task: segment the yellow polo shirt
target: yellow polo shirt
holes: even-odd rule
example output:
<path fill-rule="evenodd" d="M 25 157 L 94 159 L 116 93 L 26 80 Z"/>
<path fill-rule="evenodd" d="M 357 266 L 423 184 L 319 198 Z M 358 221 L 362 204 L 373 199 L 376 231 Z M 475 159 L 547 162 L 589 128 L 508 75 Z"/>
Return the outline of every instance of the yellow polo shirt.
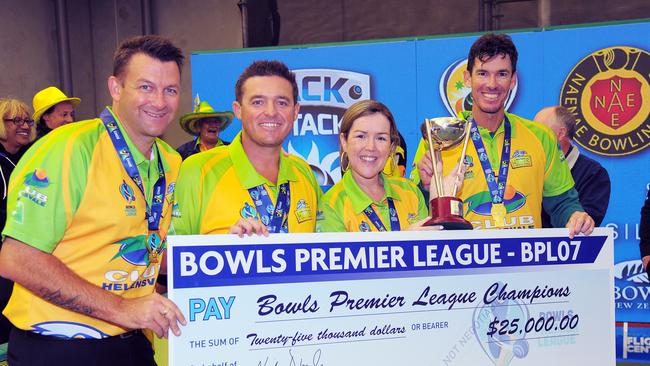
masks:
<path fill-rule="evenodd" d="M 349 170 L 344 173 L 343 178 L 337 183 L 324 195 L 320 206 L 321 216 L 318 222 L 318 232 L 340 232 L 379 231 L 363 212 L 370 204 L 387 230 L 391 231 L 387 198 L 393 199 L 394 204 L 400 224 L 402 230 L 410 225 L 424 219 L 428 216 L 428 207 L 418 187 L 412 182 L 404 178 L 391 176 L 380 173 L 384 184 L 385 195 L 381 201 L 377 202 L 368 196 L 359 186 L 354 179 Z"/>
<path fill-rule="evenodd" d="M 66 125 L 56 129 L 37 142 L 22 158 L 11 175 L 8 199 L 8 219 L 2 235 L 16 239 L 54 256 L 76 274 L 97 286 L 125 298 L 141 297 L 152 293 L 160 264 L 149 263 L 145 240 L 148 233 L 145 198 L 126 172 L 103 123 L 99 118 Z M 122 333 L 126 330 L 113 324 L 57 306 L 40 298 L 17 283 L 4 313 L 17 328 L 52 336 L 82 338 L 101 338 Z M 165 195 L 160 229 L 161 237 L 165 239 L 170 222 L 175 183 L 181 160 L 173 148 L 159 139 L 155 140 L 153 159 L 147 160 L 135 146 L 118 121 L 117 125 L 122 132 L 140 173 L 148 200 L 151 201 L 153 186 L 159 176 L 156 150 L 160 152 L 166 180 Z"/>
<path fill-rule="evenodd" d="M 177 204 L 174 211 L 173 227 L 178 235 L 228 233 L 229 229 L 241 218 L 260 218 L 260 217 L 247 189 L 263 185 L 275 206 L 279 187 L 282 183 L 289 182 L 290 190 L 290 207 L 288 215 L 288 232 L 315 232 L 316 212 L 322 192 L 308 164 L 298 157 L 282 152 L 280 156 L 280 163 L 277 184 L 272 183 L 257 172 L 248 158 L 241 143 L 241 133 L 239 133 L 230 145 L 218 147 L 191 156 L 183 162 L 176 190 Z"/>

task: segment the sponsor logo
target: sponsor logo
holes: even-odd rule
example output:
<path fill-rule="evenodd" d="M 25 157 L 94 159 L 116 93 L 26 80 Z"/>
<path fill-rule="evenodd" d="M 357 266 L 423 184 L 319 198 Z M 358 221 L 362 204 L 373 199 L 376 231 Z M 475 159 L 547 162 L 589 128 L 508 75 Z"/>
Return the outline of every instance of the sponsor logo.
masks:
<path fill-rule="evenodd" d="M 574 140 L 583 147 L 597 154 L 609 156 L 620 156 L 632 154 L 647 148 L 650 144 L 650 122 L 648 118 L 650 110 L 650 100 L 646 100 L 650 94 L 650 54 L 645 50 L 623 46 L 617 46 L 600 49 L 588 55 L 575 65 L 565 80 L 560 95 L 560 104 L 570 110 L 576 116 L 576 131 Z"/>
<path fill-rule="evenodd" d="M 300 199 L 299 201 L 298 199 L 297 206 L 295 212 L 296 218 L 298 223 L 302 223 L 304 222 L 312 219 L 312 212 L 310 206 L 306 203 L 304 199 Z"/>
<path fill-rule="evenodd" d="M 359 226 L 360 233 L 361 232 L 369 232 L 371 231 L 370 227 L 368 223 L 364 221 L 363 220 Z"/>
<path fill-rule="evenodd" d="M 245 202 L 244 205 L 240 211 L 240 213 L 241 217 L 245 219 L 252 218 L 257 218 L 257 210 L 251 205 L 247 202 Z"/>
<path fill-rule="evenodd" d="M 471 92 L 471 86 L 464 83 L 464 72 L 467 68 L 467 59 L 463 58 L 455 61 L 447 67 L 440 79 L 439 84 L 439 94 L 449 114 L 453 116 L 458 116 L 462 110 L 471 110 L 473 103 Z M 505 109 L 508 110 L 515 98 L 519 82 L 518 78 L 515 86 L 510 92 L 506 100 Z"/>
<path fill-rule="evenodd" d="M 512 155 L 510 162 L 512 168 L 515 169 L 523 167 L 532 167 L 532 159 L 530 155 L 524 150 L 516 150 Z"/>
<path fill-rule="evenodd" d="M 314 173 L 320 185 L 329 186 L 340 180 L 341 176 L 339 156 L 339 141 L 338 136 L 341 119 L 346 109 L 355 102 L 371 98 L 371 84 L 369 75 L 346 70 L 330 69 L 298 69 L 292 70 L 296 75 L 296 80 L 299 88 L 300 112 L 294 124 L 293 134 L 288 140 L 287 151 L 291 154 L 296 155 L 307 161 Z"/>
<path fill-rule="evenodd" d="M 631 261 L 626 261 L 615 264 L 614 269 L 614 277 L 618 280 L 629 282 L 636 284 L 650 284 L 647 274 L 643 269 L 642 260 L 629 260 Z"/>
<path fill-rule="evenodd" d="M 614 297 L 617 311 L 631 312 L 638 316 L 638 312 L 650 310 L 650 281 L 646 273 L 643 269 L 641 260 L 629 260 L 614 264 L 614 276 L 615 280 L 614 293 Z"/>
<path fill-rule="evenodd" d="M 415 213 L 408 213 L 407 217 L 407 221 L 409 224 L 413 224 L 417 222 L 417 217 Z"/>
<path fill-rule="evenodd" d="M 65 339 L 101 339 L 109 337 L 109 335 L 103 332 L 98 329 L 84 324 L 72 322 L 64 322 L 50 321 L 34 324 L 32 326 L 32 331 L 37 334 Z"/>
<path fill-rule="evenodd" d="M 173 198 L 175 189 L 175 182 L 173 182 L 169 184 L 167 188 L 166 198 L 167 202 L 171 204 L 173 202 Z"/>
<path fill-rule="evenodd" d="M 119 188 L 119 192 L 126 201 L 125 210 L 125 216 L 136 216 L 137 212 L 136 206 L 133 204 L 136 199 L 134 191 L 127 183 L 123 180 Z"/>

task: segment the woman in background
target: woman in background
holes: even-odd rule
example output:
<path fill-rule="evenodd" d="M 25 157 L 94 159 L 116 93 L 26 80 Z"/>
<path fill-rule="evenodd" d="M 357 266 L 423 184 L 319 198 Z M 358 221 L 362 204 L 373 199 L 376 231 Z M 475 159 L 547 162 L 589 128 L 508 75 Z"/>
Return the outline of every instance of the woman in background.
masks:
<path fill-rule="evenodd" d="M 318 231 L 324 232 L 361 231 L 396 231 L 412 229 L 421 229 L 428 216 L 428 206 L 417 186 L 409 180 L 398 176 L 391 176 L 382 172 L 389 157 L 393 155 L 400 141 L 395 121 L 391 112 L 384 104 L 371 100 L 357 102 L 349 107 L 343 116 L 339 134 L 340 144 L 341 167 L 344 172 L 342 179 L 337 183 L 324 195 L 319 210 L 322 214 L 318 222 Z"/>
<path fill-rule="evenodd" d="M 25 152 L 36 136 L 36 132 L 34 126 L 34 120 L 31 119 L 31 112 L 28 106 L 24 103 L 15 99 L 0 99 L 0 114 L 3 118 L 3 122 L 0 125 L 0 177 L 2 180 L 2 204 L 0 210 L 0 231 L 3 229 L 6 221 L 7 195 L 9 179 L 12 172 L 19 159 Z M 11 293 L 13 283 L 1 277 L 0 278 L 0 312 L 4 309 Z M 10 324 L 6 318 L 0 314 L 0 344 L 7 342 L 10 328 Z M 0 242 L 0 250 L 2 245 Z"/>

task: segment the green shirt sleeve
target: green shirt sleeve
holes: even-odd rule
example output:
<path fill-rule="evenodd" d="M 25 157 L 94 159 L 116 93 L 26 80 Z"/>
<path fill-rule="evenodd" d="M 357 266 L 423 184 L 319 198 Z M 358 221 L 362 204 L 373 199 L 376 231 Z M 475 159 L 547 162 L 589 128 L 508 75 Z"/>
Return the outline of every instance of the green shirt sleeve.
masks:
<path fill-rule="evenodd" d="M 192 155 L 183 162 L 180 169 L 175 189 L 175 200 L 173 212 L 172 225 L 177 235 L 191 235 L 200 233 L 201 218 L 202 186 L 202 172 L 197 155 Z"/>
<path fill-rule="evenodd" d="M 75 129 L 67 128 L 61 131 L 55 131 L 42 138 L 29 149 L 21 159 L 11 175 L 7 200 L 7 220 L 2 236 L 8 236 L 48 253 L 52 253 L 62 238 L 76 211 L 86 188 L 87 173 L 93 150 L 79 139 L 89 138 L 88 134 L 79 137 Z M 96 128 L 91 124 L 79 124 L 78 129 Z"/>

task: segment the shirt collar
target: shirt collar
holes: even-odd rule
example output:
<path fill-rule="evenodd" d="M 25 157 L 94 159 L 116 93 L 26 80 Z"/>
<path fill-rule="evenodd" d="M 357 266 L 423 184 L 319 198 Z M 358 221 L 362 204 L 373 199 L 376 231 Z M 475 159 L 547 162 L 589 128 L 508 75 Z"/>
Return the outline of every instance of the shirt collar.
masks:
<path fill-rule="evenodd" d="M 241 141 L 241 130 L 229 145 L 227 145 L 235 172 L 243 188 L 247 189 L 259 186 L 265 184 L 269 186 L 278 186 L 283 183 L 289 181 L 297 181 L 297 176 L 289 166 L 289 158 L 284 150 L 280 152 L 280 163 L 277 184 L 274 184 L 257 172 L 250 161 L 243 148 Z"/>
<path fill-rule="evenodd" d="M 382 202 L 374 202 L 361 188 L 354 179 L 350 170 L 348 169 L 344 174 L 342 180 L 345 191 L 350 198 L 351 204 L 355 214 L 359 214 L 370 205 L 373 203 L 384 203 L 388 197 L 389 197 L 395 200 L 399 200 L 399 198 L 392 190 L 387 181 L 389 179 L 381 172 L 380 176 L 383 182 L 385 194 L 381 201 Z"/>
<path fill-rule="evenodd" d="M 483 138 L 489 137 L 494 138 L 499 135 L 504 133 L 504 121 L 501 122 L 495 132 L 493 133 L 486 128 L 481 126 L 477 125 L 479 132 Z M 513 115 L 509 114 L 508 112 L 504 112 L 505 117 L 507 117 L 510 123 L 511 129 L 511 138 L 516 137 L 516 130 L 517 132 L 516 124 L 512 123 L 513 119 Z M 471 111 L 462 111 L 460 117 L 468 121 L 471 115 Z"/>

